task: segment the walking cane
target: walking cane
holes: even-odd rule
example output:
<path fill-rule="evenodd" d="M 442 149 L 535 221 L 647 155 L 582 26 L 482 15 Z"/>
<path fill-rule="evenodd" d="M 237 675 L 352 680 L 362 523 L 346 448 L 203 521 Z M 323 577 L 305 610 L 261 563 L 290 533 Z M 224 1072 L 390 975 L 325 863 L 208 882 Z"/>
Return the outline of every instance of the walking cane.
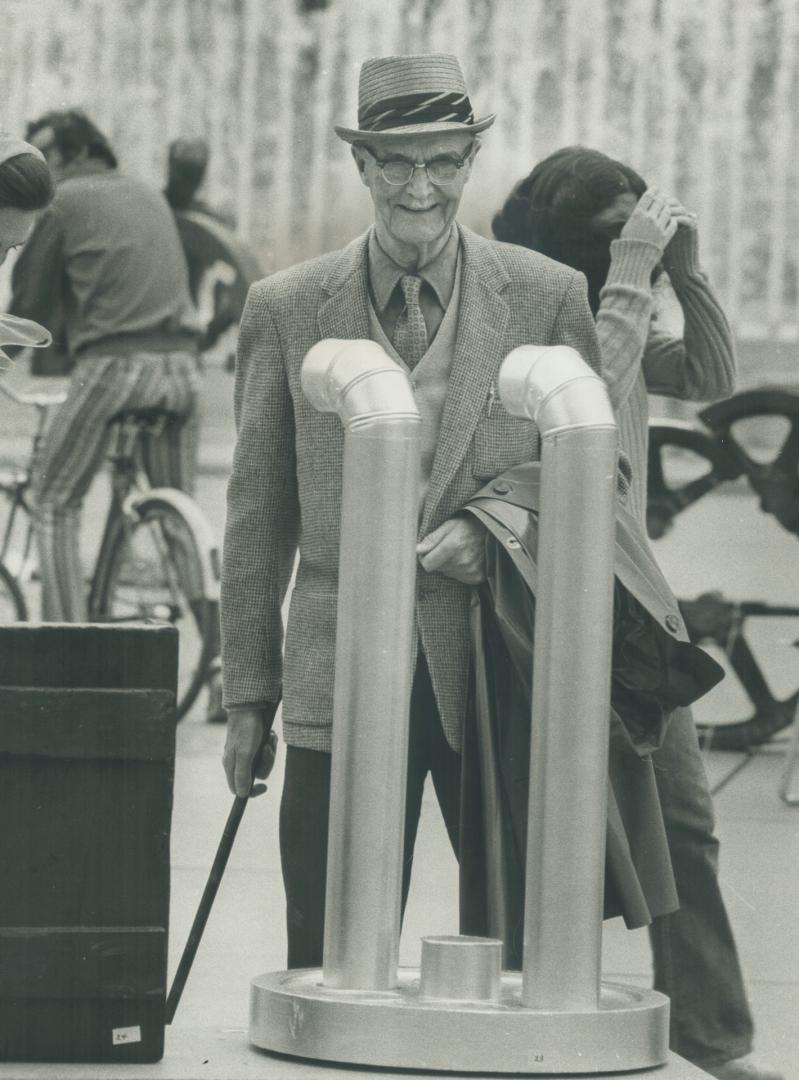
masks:
<path fill-rule="evenodd" d="M 218 890 L 240 824 L 250 797 L 235 796 L 222 835 L 191 929 L 165 1004 L 165 1024 L 171 1024 L 178 1006 Z M 269 723 L 266 727 L 262 747 L 254 759 L 256 763 L 267 743 L 277 744 Z"/>

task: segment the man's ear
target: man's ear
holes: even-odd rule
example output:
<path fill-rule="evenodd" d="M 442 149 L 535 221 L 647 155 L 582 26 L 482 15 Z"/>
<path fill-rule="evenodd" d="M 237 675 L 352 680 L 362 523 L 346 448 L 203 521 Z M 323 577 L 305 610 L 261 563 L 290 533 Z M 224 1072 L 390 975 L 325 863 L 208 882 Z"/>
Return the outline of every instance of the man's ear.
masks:
<path fill-rule="evenodd" d="M 366 172 L 367 156 L 361 147 L 354 143 L 351 147 L 351 153 L 355 161 L 359 174 L 361 180 L 364 185 L 368 186 L 368 182 Z"/>

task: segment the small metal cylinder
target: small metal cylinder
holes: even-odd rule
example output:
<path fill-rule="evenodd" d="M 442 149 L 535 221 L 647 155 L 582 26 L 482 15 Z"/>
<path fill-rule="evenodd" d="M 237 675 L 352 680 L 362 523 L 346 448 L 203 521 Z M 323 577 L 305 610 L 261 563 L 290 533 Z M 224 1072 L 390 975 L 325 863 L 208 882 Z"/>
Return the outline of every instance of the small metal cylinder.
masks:
<path fill-rule="evenodd" d="M 373 341 L 344 342 L 327 340 L 308 351 L 301 377 L 305 394 L 319 411 L 337 412 L 345 425 L 330 808 L 323 967 L 323 985 L 340 989 L 380 990 L 395 987 L 397 979 L 409 709 L 412 676 L 419 468 L 419 415 L 407 376 Z"/>
<path fill-rule="evenodd" d="M 495 1002 L 499 1000 L 501 991 L 502 940 L 464 935 L 422 937 L 421 971 L 420 976 L 420 994 L 422 998 L 482 1002 Z"/>
<path fill-rule="evenodd" d="M 522 1001 L 529 1008 L 564 1011 L 599 1008 L 599 999 L 607 792 L 617 431 L 605 386 L 573 349 L 525 347 L 513 351 L 504 363 L 498 384 L 503 403 L 511 414 L 533 418 L 542 433 L 542 457 L 534 663 Z"/>

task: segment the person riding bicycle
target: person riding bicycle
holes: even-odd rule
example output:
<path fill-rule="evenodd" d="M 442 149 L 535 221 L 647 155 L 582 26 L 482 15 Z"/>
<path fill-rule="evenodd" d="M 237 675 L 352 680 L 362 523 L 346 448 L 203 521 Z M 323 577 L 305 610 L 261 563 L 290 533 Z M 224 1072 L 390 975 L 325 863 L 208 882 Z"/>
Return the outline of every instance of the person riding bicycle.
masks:
<path fill-rule="evenodd" d="M 46 621 L 82 621 L 88 616 L 85 583 L 79 552 L 80 511 L 84 496 L 105 457 L 111 419 L 124 409 L 153 408 L 168 410 L 176 419 L 165 426 L 163 436 L 145 445 L 144 466 L 152 483 L 192 491 L 197 450 L 198 326 L 189 291 L 185 258 L 170 207 L 159 191 L 117 170 L 117 159 L 106 137 L 81 110 L 50 111 L 29 125 L 26 136 L 44 156 L 57 183 L 53 203 L 41 214 L 13 271 L 10 312 L 54 326 L 74 363 L 66 400 L 46 432 L 34 477 L 35 519 L 42 585 L 42 613 Z"/>
<path fill-rule="evenodd" d="M 644 525 L 647 497 L 648 392 L 676 398 L 705 401 L 728 396 L 734 387 L 735 355 L 730 326 L 699 264 L 697 220 L 675 197 L 650 187 L 632 168 L 592 149 L 574 146 L 560 149 L 542 161 L 514 187 L 492 222 L 495 238 L 536 250 L 585 273 L 602 355 L 602 369 L 618 423 L 620 444 L 630 460 L 633 475 L 628 507 Z M 656 988 L 671 997 L 671 1048 L 720 1080 L 781 1080 L 778 1074 L 757 1064 L 751 1056 L 753 1025 L 734 940 L 718 881 L 718 841 L 714 835 L 714 814 L 691 711 L 679 708 L 672 714 L 663 743 L 652 758 L 681 909 L 655 919 L 650 928 Z M 665 269 L 684 316 L 683 335 L 668 334 L 653 318 L 653 283 Z"/>

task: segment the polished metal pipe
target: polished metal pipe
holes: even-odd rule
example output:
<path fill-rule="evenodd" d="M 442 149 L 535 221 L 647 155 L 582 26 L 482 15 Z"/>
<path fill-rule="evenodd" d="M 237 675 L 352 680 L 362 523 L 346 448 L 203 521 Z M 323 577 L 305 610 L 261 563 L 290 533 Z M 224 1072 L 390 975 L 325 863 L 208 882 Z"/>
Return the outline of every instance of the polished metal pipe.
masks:
<path fill-rule="evenodd" d="M 345 426 L 339 574 L 330 810 L 323 965 L 323 984 L 333 988 L 378 990 L 394 988 L 397 981 L 410 693 L 412 680 L 419 467 L 419 414 L 407 375 L 374 342 L 324 340 L 306 355 L 302 371 L 302 389 L 311 403 L 322 412 L 337 412 Z"/>
<path fill-rule="evenodd" d="M 529 1008 L 566 1012 L 599 1008 L 607 795 L 617 444 L 617 428 L 604 384 L 572 348 L 523 346 L 512 351 L 503 363 L 498 381 L 502 403 L 511 414 L 535 420 L 542 438 L 535 638 L 522 999 Z"/>

